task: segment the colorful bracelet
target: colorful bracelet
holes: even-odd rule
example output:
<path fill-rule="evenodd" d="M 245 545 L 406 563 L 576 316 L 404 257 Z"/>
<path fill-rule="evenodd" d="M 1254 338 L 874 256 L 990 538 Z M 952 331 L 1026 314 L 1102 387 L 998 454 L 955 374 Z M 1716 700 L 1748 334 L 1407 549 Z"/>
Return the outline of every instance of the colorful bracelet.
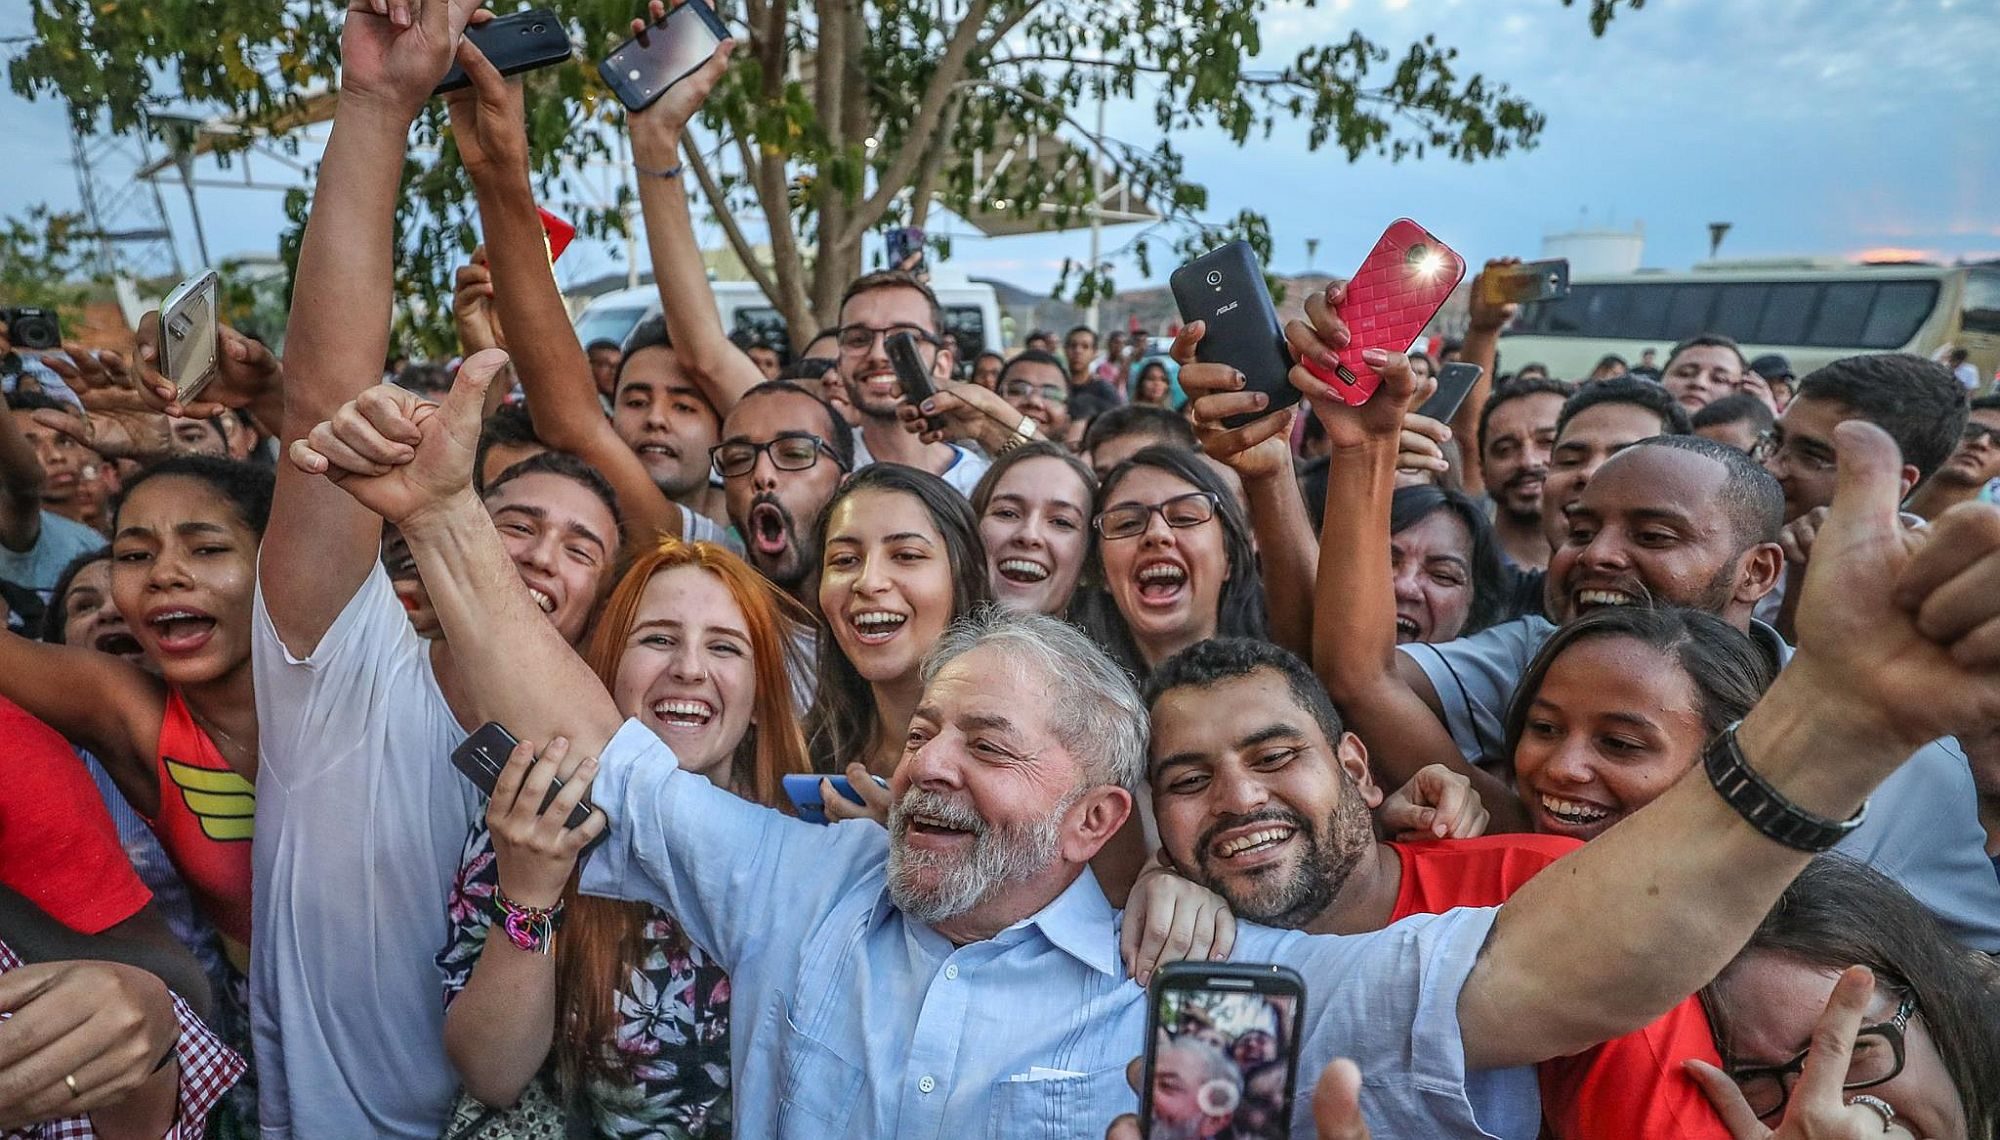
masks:
<path fill-rule="evenodd" d="M 554 936 L 560 926 L 564 908 L 564 902 L 559 898 L 554 906 L 545 908 L 528 907 L 512 901 L 496 888 L 493 898 L 494 911 L 501 929 L 512 944 L 525 952 L 546 955 L 552 952 Z"/>

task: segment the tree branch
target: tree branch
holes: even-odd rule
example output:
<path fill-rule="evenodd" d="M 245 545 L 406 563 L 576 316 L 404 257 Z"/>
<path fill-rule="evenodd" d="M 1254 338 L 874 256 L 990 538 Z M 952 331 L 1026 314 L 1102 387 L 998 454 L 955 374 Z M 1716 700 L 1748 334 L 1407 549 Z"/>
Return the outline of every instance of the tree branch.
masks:
<path fill-rule="evenodd" d="M 925 224 L 943 158 L 958 122 L 963 104 L 963 96 L 955 89 L 947 98 L 950 104 L 941 124 L 935 143 L 925 149 L 923 162 L 916 176 L 912 192 L 910 225 L 922 228 Z"/>
<path fill-rule="evenodd" d="M 684 134 L 682 144 L 687 164 L 693 171 L 714 216 L 721 226 L 729 243 L 745 266 L 753 281 L 768 297 L 778 297 L 778 289 L 771 275 L 756 261 L 754 249 L 727 207 L 726 198 L 710 169 L 691 136 Z"/>

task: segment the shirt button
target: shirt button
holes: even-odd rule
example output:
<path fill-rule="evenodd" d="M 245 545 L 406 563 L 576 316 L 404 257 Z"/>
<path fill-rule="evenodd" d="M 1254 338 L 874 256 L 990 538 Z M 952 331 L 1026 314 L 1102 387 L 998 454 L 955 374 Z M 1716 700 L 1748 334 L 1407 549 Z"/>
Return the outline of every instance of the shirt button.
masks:
<path fill-rule="evenodd" d="M 944 975 L 947 980 L 955 980 L 959 974 L 959 967 L 954 963 L 947 965 Z"/>
<path fill-rule="evenodd" d="M 921 1077 L 918 1083 L 918 1087 L 921 1093 L 928 1094 L 934 1091 L 936 1087 L 936 1081 L 932 1076 L 926 1075 Z"/>

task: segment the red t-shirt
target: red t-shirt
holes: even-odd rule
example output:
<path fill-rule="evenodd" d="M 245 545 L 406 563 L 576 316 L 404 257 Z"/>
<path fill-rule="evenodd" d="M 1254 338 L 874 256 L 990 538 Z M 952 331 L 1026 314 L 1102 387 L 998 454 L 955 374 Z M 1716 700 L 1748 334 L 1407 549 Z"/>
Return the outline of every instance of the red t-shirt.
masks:
<path fill-rule="evenodd" d="M 70 929 L 92 936 L 133 916 L 152 899 L 119 842 L 114 825 L 83 762 L 59 734 L 5 698 L 0 698 L 0 762 L 6 777 L 0 780 L 0 881 Z"/>
<path fill-rule="evenodd" d="M 1721 1066 L 1709 1023 L 1699 1002 L 1692 996 L 1651 1025 L 1573 1056 L 1546 1062 L 1539 1067 L 1545 1133 L 1557 1140 L 1730 1140 L 1730 1134 L 1700 1088 L 1682 1071 L 1681 1062 L 1692 1057 Z M 1401 858 L 1403 876 L 1392 920 L 1464 906 L 1499 906 L 1528 879 L 1582 843 L 1562 836 L 1500 835 L 1467 840 L 1388 844 Z"/>

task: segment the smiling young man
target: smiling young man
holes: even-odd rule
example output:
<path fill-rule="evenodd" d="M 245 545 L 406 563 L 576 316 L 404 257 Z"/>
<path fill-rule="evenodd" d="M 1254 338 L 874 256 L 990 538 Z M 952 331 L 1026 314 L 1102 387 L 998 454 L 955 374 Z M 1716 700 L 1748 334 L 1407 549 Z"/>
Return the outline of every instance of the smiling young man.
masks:
<path fill-rule="evenodd" d="M 1543 533 L 1542 498 L 1560 413 L 1576 388 L 1568 383 L 1543 377 L 1512 381 L 1497 388 L 1480 413 L 1478 443 L 1484 483 L 1492 502 L 1495 538 L 1509 565 L 1525 569 L 1542 568 L 1548 563 L 1549 549 Z"/>
<path fill-rule="evenodd" d="M 1367 755 L 1305 662 L 1275 645 L 1244 639 L 1215 639 L 1169 658 L 1149 679 L 1146 692 L 1151 718 L 1149 781 L 1163 850 L 1173 870 L 1220 896 L 1239 919 L 1317 934 L 1352 934 L 1378 930 L 1412 914 L 1441 913 L 1456 906 L 1497 906 L 1537 873 L 1581 844 L 1572 838 L 1531 835 L 1407 843 L 1377 841 L 1372 811 L 1384 797 L 1371 778 Z M 1699 1003 L 1690 998 L 1654 1024 L 1580 1055 L 1541 1065 L 1543 1116 L 1558 1140 L 1618 1134 L 1657 1140 L 1726 1140 L 1730 1133 L 1679 1064 L 1690 1056 L 1720 1063 Z"/>
<path fill-rule="evenodd" d="M 854 465 L 856 470 L 877 461 L 901 463 L 931 472 L 968 497 L 991 462 L 983 456 L 951 443 L 925 443 L 903 427 L 896 411 L 906 400 L 886 351 L 886 337 L 903 331 L 917 339 L 919 357 L 930 366 L 932 383 L 940 386 L 951 378 L 952 350 L 941 340 L 942 313 L 934 294 L 920 279 L 906 272 L 886 271 L 860 277 L 847 288 L 840 309 L 838 372 L 861 422 L 855 430 Z"/>
<path fill-rule="evenodd" d="M 704 393 L 684 373 L 661 325 L 642 326 L 631 340 L 615 375 L 611 422 L 616 433 L 637 456 L 663 494 L 691 512 L 718 523 L 726 519 L 722 488 L 711 484 L 709 453 L 719 440 L 720 420 Z"/>
<path fill-rule="evenodd" d="M 1905 504 L 1908 511 L 1927 520 L 1934 520 L 1951 507 L 1963 502 L 1979 500 L 1990 485 L 2000 477 L 2000 395 L 1975 398 L 1969 406 L 1966 424 L 1958 446 L 1942 466 L 1912 494 Z"/>

